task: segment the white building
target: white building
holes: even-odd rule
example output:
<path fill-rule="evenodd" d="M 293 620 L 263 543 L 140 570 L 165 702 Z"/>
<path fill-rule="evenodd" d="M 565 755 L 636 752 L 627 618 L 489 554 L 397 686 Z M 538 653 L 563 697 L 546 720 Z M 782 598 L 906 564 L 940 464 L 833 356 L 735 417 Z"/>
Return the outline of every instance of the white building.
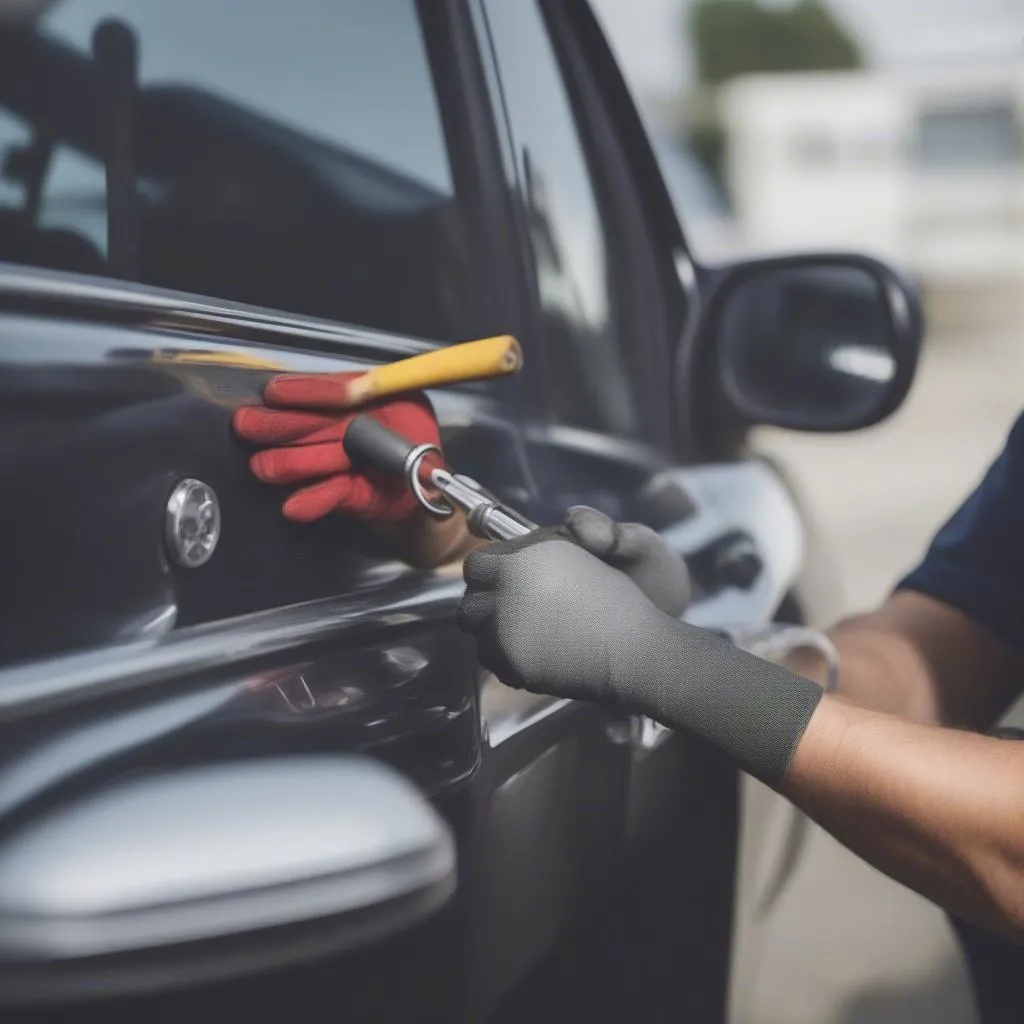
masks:
<path fill-rule="evenodd" d="M 863 250 L 887 258 L 935 287 L 1024 285 L 1024 63 L 992 61 L 985 63 L 950 63 L 940 67 L 842 73 L 753 76 L 735 81 L 722 93 L 723 113 L 729 140 L 729 178 L 745 239 L 755 251 L 834 248 Z"/>

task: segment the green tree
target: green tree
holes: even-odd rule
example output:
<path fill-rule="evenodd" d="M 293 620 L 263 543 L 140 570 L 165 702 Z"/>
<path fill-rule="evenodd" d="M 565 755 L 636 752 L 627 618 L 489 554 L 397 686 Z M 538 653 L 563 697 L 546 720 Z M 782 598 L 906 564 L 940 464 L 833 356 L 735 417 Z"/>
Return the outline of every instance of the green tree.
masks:
<path fill-rule="evenodd" d="M 719 84 L 744 73 L 849 69 L 863 66 L 860 48 L 848 30 L 817 0 L 801 0 L 787 8 L 766 8 L 755 0 L 699 0 L 691 9 L 688 28 L 696 53 L 698 76 L 703 84 Z"/>
<path fill-rule="evenodd" d="M 857 40 L 820 0 L 799 0 L 788 7 L 765 7 L 756 0 L 696 0 L 686 20 L 686 30 L 694 48 L 699 86 L 689 106 L 690 123 L 687 131 L 692 147 L 713 176 L 723 184 L 724 137 L 714 101 L 715 88 L 741 74 L 853 69 L 863 66 L 863 55 Z"/>

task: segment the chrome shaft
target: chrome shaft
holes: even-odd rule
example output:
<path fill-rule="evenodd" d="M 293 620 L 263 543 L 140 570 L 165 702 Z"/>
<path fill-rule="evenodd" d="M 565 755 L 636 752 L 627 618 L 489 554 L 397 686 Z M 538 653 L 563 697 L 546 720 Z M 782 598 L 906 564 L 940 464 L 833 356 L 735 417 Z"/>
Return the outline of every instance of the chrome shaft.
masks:
<path fill-rule="evenodd" d="M 443 469 L 436 469 L 431 472 L 431 481 L 450 503 L 465 512 L 470 532 L 479 537 L 495 540 L 508 540 L 524 536 L 538 527 L 498 501 L 484 490 L 477 482 L 465 476 L 453 474 Z"/>

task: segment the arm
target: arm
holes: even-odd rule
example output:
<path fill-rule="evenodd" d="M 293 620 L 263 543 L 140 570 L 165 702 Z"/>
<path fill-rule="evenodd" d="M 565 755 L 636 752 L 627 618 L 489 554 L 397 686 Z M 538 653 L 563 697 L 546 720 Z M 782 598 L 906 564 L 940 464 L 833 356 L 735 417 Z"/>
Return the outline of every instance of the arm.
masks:
<path fill-rule="evenodd" d="M 660 613 L 625 577 L 559 537 L 531 537 L 474 551 L 465 564 L 467 591 L 459 610 L 459 625 L 478 636 L 481 661 L 507 683 L 541 693 L 597 701 L 613 709 L 643 714 L 716 745 L 752 774 L 790 798 L 855 851 L 892 876 L 962 915 L 1024 941 L 1024 745 L 917 723 L 854 705 L 843 698 L 825 697 L 814 683 L 735 648 L 720 636 Z M 855 642 L 858 661 L 852 678 L 868 683 L 872 664 L 892 673 L 902 657 L 926 660 L 888 610 L 877 624 L 861 622 Z M 958 639 L 940 637 L 936 627 L 956 621 L 931 617 L 933 658 Z M 903 597 L 892 602 L 902 615 L 925 609 Z M 928 667 L 918 670 L 927 682 L 935 672 Z"/>
<path fill-rule="evenodd" d="M 922 723 L 984 730 L 990 728 L 1012 703 L 1024 678 L 1024 658 L 1003 641 L 963 613 L 949 605 L 920 593 L 901 589 L 876 611 L 845 620 L 828 632 L 839 654 L 839 694 L 852 703 Z M 822 684 L 826 668 L 813 653 L 799 652 L 788 661 L 788 668 Z"/>
<path fill-rule="evenodd" d="M 899 589 L 879 610 L 841 623 L 830 634 L 840 653 L 840 693 L 854 703 L 926 723 L 987 730 L 1009 706 L 1024 679 L 1024 599 L 1024 546 L 1021 542 L 1020 511 L 1024 506 L 1024 415 L 1012 429 L 1002 452 L 989 468 L 981 482 L 935 536 L 921 564 L 903 581 Z M 819 680 L 823 678 L 822 667 L 805 658 L 790 667 Z"/>
<path fill-rule="evenodd" d="M 885 873 L 956 914 L 1024 943 L 1024 743 L 1000 740 L 907 721 L 856 706 L 841 699 L 825 697 L 810 721 L 778 789 L 844 844 Z"/>

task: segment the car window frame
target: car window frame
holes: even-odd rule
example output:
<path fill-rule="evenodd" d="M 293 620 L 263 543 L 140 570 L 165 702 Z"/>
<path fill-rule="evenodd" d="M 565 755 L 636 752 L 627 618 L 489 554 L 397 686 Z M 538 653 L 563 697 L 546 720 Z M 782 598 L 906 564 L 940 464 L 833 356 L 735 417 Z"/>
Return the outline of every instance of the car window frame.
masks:
<path fill-rule="evenodd" d="M 525 222 L 518 168 L 515 159 L 515 146 L 492 32 L 483 0 L 464 0 L 463 8 L 467 15 L 481 74 L 477 99 L 487 110 L 487 119 L 493 126 L 497 149 L 496 182 L 505 217 L 505 238 L 512 260 L 507 283 L 516 293 L 518 334 L 526 355 L 520 375 L 521 411 L 526 422 L 543 421 L 552 405 L 549 392 L 552 382 L 547 379 L 541 360 L 529 357 L 541 344 L 541 310 L 528 227 Z"/>
<path fill-rule="evenodd" d="M 506 186 L 503 128 L 490 101 L 488 58 L 466 0 L 416 0 L 433 78 L 457 196 L 465 197 L 469 218 L 469 244 L 474 263 L 479 294 L 480 335 L 506 333 L 522 339 L 530 330 L 528 283 L 513 205 Z M 500 387 L 486 384 L 516 419 L 528 416 L 536 398 L 534 371 L 501 382 Z M 535 370 L 527 359 L 528 370 Z"/>
<path fill-rule="evenodd" d="M 669 456 L 679 465 L 701 461 L 706 453 L 702 441 L 703 406 L 699 394 L 699 367 L 696 330 L 700 320 L 702 288 L 709 273 L 695 258 L 645 126 L 616 57 L 604 34 L 600 21 L 588 0 L 566 0 L 558 6 L 594 72 L 594 81 L 605 102 L 607 114 L 615 124 L 646 223 L 648 239 L 655 256 L 669 320 L 670 369 L 668 375 L 674 388 L 670 410 Z"/>
<path fill-rule="evenodd" d="M 627 142 L 610 107 L 589 47 L 584 47 L 578 21 L 580 10 L 586 11 L 586 3 L 558 0 L 537 0 L 551 37 L 591 171 L 596 180 L 601 208 L 607 208 L 628 248 L 628 258 L 633 324 L 638 333 L 626 343 L 639 345 L 643 361 L 637 383 L 646 433 L 640 440 L 667 452 L 670 438 L 669 412 L 673 390 L 668 386 L 671 348 L 666 299 L 633 170 L 626 156 Z M 593 27 L 603 43 L 600 27 L 595 23 Z M 614 58 L 610 66 L 618 73 Z"/>
<path fill-rule="evenodd" d="M 495 319 L 494 328 L 511 331 L 520 320 L 522 305 L 506 284 L 514 272 L 515 255 L 508 242 L 508 212 L 501 193 L 501 159 L 497 128 L 491 111 L 484 100 L 484 72 L 463 0 L 416 0 L 448 153 L 457 198 L 465 204 L 477 283 L 481 296 L 480 309 Z"/>
<path fill-rule="evenodd" d="M 626 278 L 629 337 L 619 343 L 641 345 L 642 360 L 640 373 L 631 374 L 633 399 L 640 417 L 641 435 L 632 441 L 668 451 L 670 427 L 665 383 L 671 363 L 666 331 L 652 325 L 664 317 L 664 299 L 654 286 L 654 259 L 649 242 L 644 236 L 633 184 L 629 179 L 623 154 L 615 152 L 620 140 L 584 57 L 574 45 L 572 23 L 565 18 L 562 3 L 533 0 L 551 44 L 558 72 L 566 91 L 587 169 L 592 179 L 600 215 L 628 245 L 631 265 L 643 264 L 651 271 L 648 275 L 635 270 Z M 515 162 L 506 155 L 516 135 L 514 118 L 506 106 L 501 88 L 501 69 L 491 41 L 491 30 L 483 0 L 473 0 L 473 11 L 479 34 L 490 49 L 488 57 L 492 78 L 492 105 L 502 124 L 506 154 L 504 168 L 509 187 L 521 193 L 522 185 Z M 529 281 L 530 327 L 528 338 L 531 348 L 544 345 L 543 315 L 537 291 L 534 258 L 520 204 L 517 220 L 521 256 Z M 605 431 L 560 422 L 549 396 L 553 381 L 537 380 L 536 387 L 541 399 L 536 417 L 553 425 L 610 437 Z"/>

